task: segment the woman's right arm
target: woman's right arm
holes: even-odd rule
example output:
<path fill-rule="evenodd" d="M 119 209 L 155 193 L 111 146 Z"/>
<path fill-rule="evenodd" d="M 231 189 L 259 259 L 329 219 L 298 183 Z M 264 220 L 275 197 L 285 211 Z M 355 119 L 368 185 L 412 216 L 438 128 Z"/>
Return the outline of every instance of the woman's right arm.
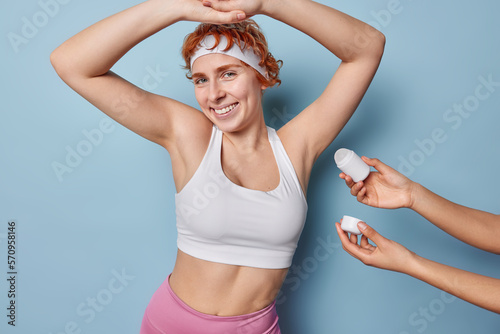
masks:
<path fill-rule="evenodd" d="M 447 233 L 473 246 L 493 253 L 500 254 L 500 244 L 498 240 L 500 236 L 500 216 L 460 205 L 452 202 L 436 194 L 417 183 L 412 181 L 397 171 L 376 159 L 362 158 L 369 165 L 375 168 L 378 172 L 372 172 L 366 180 L 354 183 L 351 178 L 343 173 L 339 174 L 341 178 L 345 179 L 347 185 L 351 190 L 351 194 L 357 197 L 359 202 L 372 206 L 382 208 L 395 208 L 406 207 L 415 211 Z"/>
<path fill-rule="evenodd" d="M 134 46 L 151 35 L 181 20 L 217 23 L 228 23 L 240 21 L 242 12 L 238 11 L 223 13 L 204 6 L 197 0 L 149 0 L 102 20 L 73 36 L 53 51 L 50 59 L 57 73 L 69 86 L 99 109 L 118 122 L 138 134 L 170 150 L 172 145 L 179 139 L 177 133 L 187 130 L 188 126 L 191 133 L 197 133 L 196 126 L 201 124 L 206 127 L 206 119 L 202 113 L 184 104 L 169 98 L 147 92 L 132 84 L 110 71 L 113 65 Z"/>

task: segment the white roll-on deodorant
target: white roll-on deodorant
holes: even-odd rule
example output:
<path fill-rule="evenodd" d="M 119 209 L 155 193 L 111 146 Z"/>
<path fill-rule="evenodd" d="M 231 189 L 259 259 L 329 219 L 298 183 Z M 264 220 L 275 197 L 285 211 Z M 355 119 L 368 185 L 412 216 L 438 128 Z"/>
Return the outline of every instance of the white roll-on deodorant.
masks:
<path fill-rule="evenodd" d="M 354 182 L 362 181 L 367 178 L 370 172 L 370 166 L 365 163 L 354 151 L 343 148 L 339 148 L 334 155 L 334 159 L 338 168 L 347 175 L 351 177 Z"/>
<path fill-rule="evenodd" d="M 342 219 L 341 226 L 342 230 L 357 235 L 362 234 L 358 228 L 357 223 L 361 221 L 361 220 L 354 217 L 344 215 Z"/>

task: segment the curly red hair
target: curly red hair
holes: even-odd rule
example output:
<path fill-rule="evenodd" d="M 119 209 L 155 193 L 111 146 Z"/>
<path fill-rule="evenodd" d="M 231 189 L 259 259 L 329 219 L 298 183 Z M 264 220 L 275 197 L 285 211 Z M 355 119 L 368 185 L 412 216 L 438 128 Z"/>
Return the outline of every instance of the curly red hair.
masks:
<path fill-rule="evenodd" d="M 192 78 L 191 73 L 190 62 L 191 58 L 197 49 L 201 41 L 208 35 L 213 35 L 216 41 L 215 47 L 220 43 L 220 36 L 225 36 L 228 42 L 226 50 L 230 49 L 235 43 L 241 48 L 243 42 L 246 47 L 252 48 L 256 54 L 261 57 L 259 65 L 265 67 L 269 77 L 267 79 L 254 69 L 258 79 L 264 86 L 269 87 L 280 84 L 279 73 L 281 67 L 283 63 L 281 60 L 276 60 L 269 51 L 266 39 L 260 28 L 253 19 L 248 19 L 239 23 L 218 25 L 203 23 L 197 26 L 194 32 L 186 36 L 182 48 L 182 55 L 186 64 L 184 68 L 188 70 L 186 77 L 191 80 Z"/>

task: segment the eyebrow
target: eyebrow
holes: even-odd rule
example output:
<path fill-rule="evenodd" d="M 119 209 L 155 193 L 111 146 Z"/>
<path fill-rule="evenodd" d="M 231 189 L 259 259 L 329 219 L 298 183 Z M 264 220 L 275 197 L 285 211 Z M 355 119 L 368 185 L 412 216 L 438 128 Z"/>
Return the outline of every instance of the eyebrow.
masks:
<path fill-rule="evenodd" d="M 222 72 L 230 68 L 236 67 L 241 68 L 244 66 L 241 64 L 233 63 L 231 64 L 223 65 L 215 69 L 215 72 Z M 192 77 L 202 77 L 206 75 L 202 72 L 197 72 L 192 74 Z"/>

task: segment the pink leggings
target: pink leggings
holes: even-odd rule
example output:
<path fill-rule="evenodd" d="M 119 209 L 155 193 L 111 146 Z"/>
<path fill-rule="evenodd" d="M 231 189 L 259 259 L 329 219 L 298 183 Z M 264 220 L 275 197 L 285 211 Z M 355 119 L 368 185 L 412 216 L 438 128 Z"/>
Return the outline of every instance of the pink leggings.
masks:
<path fill-rule="evenodd" d="M 201 313 L 193 309 L 183 302 L 172 290 L 169 284 L 169 276 L 153 295 L 145 311 L 141 327 L 140 334 L 253 334 L 281 334 L 278 322 L 278 317 L 276 311 L 275 302 L 263 309 L 249 314 L 234 316 L 218 316 Z"/>

